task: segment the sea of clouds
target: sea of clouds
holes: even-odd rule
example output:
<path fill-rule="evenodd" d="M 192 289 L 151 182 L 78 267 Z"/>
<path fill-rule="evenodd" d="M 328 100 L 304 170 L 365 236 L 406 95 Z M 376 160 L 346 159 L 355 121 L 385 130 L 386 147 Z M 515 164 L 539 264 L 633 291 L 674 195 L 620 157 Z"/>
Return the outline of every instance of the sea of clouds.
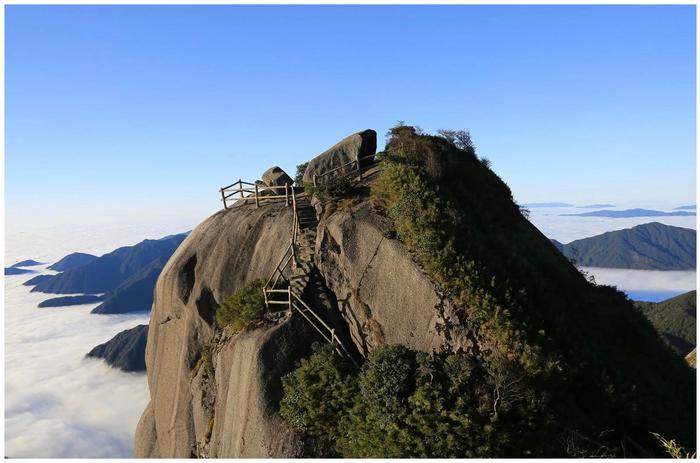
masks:
<path fill-rule="evenodd" d="M 135 427 L 149 399 L 146 375 L 124 372 L 110 367 L 102 360 L 83 358 L 96 345 L 106 342 L 119 332 L 148 322 L 150 314 L 100 315 L 88 313 L 98 304 L 50 308 L 37 308 L 38 303 L 55 295 L 33 292 L 22 283 L 36 274 L 5 276 L 5 345 L 5 455 L 9 457 L 128 457 L 132 455 Z M 41 227 L 22 228 L 7 224 L 5 265 L 9 266 L 18 261 L 31 258 L 49 264 L 72 252 L 79 251 L 100 255 L 121 246 L 134 244 L 146 238 L 154 239 L 192 229 L 199 220 L 174 220 L 157 223 L 109 223 L 78 225 L 63 228 Z M 40 273 L 53 273 L 44 267 L 32 267 Z"/>

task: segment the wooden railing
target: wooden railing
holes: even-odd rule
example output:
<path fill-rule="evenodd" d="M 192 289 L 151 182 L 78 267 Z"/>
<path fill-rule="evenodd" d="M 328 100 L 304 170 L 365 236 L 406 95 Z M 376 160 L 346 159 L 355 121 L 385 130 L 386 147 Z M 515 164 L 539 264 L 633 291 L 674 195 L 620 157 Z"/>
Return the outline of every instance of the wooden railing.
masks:
<path fill-rule="evenodd" d="M 271 305 L 278 304 L 273 295 L 286 291 L 278 287 L 281 279 L 285 282 L 285 287 L 289 288 L 290 282 L 284 274 L 291 262 L 298 263 L 297 258 L 297 253 L 298 243 L 297 243 L 299 223 L 296 199 L 296 194 L 292 193 L 293 218 L 291 242 L 264 286 L 263 291 L 266 305 L 269 309 Z"/>
<path fill-rule="evenodd" d="M 290 196 L 294 196 L 293 186 L 289 184 L 278 186 L 267 186 L 257 183 L 244 182 L 240 178 L 239 181 L 225 187 L 220 188 L 221 199 L 226 210 L 229 206 L 228 201 L 241 201 L 254 200 L 257 207 L 259 207 L 262 201 L 284 199 L 287 206 L 290 205 Z M 283 190 L 283 194 L 278 192 Z M 240 196 L 236 197 L 237 193 Z"/>
<path fill-rule="evenodd" d="M 377 162 L 381 161 L 381 158 L 376 158 L 376 154 L 371 154 L 373 155 L 366 156 L 352 160 L 335 168 L 329 170 L 320 174 L 313 173 L 313 184 L 315 188 L 320 182 L 321 184 L 324 177 L 337 172 L 342 171 L 337 176 L 345 177 L 346 176 L 357 175 L 360 182 L 362 179 L 362 171 L 372 166 Z M 374 161 L 368 165 L 362 167 L 362 161 L 371 159 Z M 345 169 L 349 167 L 351 169 Z"/>
<path fill-rule="evenodd" d="M 269 310 L 271 305 L 289 305 L 287 300 L 281 301 L 275 298 L 275 295 L 280 294 L 286 294 L 291 283 L 285 274 L 286 271 L 292 259 L 295 258 L 295 247 L 292 241 L 285 251 L 285 252 L 263 287 L 264 301 Z M 284 289 L 279 287 L 280 282 L 283 282 Z"/>

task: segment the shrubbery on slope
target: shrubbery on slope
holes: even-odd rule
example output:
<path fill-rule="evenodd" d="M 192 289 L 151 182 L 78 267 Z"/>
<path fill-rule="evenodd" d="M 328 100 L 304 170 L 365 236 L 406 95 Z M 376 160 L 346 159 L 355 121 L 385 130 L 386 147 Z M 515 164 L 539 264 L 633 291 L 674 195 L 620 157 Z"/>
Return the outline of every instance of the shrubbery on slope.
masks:
<path fill-rule="evenodd" d="M 372 401 L 360 393 L 364 400 L 342 414 L 335 449 L 345 456 L 410 456 L 414 455 L 451 456 L 509 456 L 539 454 L 559 456 L 608 456 L 659 449 L 650 431 L 675 439 L 688 448 L 695 448 L 695 379 L 692 371 L 657 338 L 653 328 L 623 294 L 610 287 L 595 285 L 585 279 L 523 215 L 506 184 L 475 153 L 467 133 L 444 132 L 442 137 L 418 134 L 412 127 L 400 125 L 391 130 L 379 177 L 372 185 L 372 203 L 393 221 L 398 239 L 416 254 L 422 266 L 433 279 L 440 293 L 457 307 L 461 325 L 475 342 L 469 352 L 455 354 L 470 365 L 470 373 L 461 379 L 470 385 L 447 401 L 432 388 L 425 389 L 415 363 L 408 362 L 408 391 L 398 413 L 382 412 L 375 423 L 370 409 L 365 419 L 354 409 Z M 407 424 L 418 408 L 428 420 L 446 416 L 455 421 L 448 428 L 459 429 L 461 419 L 482 423 L 459 438 L 467 445 L 455 447 L 437 445 L 426 450 L 408 436 L 418 428 L 433 431 L 421 436 L 429 441 L 452 440 L 451 431 L 442 432 L 439 424 Z M 518 400 L 510 402 L 507 414 L 501 401 L 488 410 L 475 394 L 500 395 L 497 378 L 505 377 L 505 385 L 515 381 Z M 456 411 L 443 403 L 461 403 Z M 288 383 L 286 389 L 291 395 L 294 383 Z M 436 370 L 446 368 L 436 359 Z M 528 416 L 527 426 L 520 420 Z"/>

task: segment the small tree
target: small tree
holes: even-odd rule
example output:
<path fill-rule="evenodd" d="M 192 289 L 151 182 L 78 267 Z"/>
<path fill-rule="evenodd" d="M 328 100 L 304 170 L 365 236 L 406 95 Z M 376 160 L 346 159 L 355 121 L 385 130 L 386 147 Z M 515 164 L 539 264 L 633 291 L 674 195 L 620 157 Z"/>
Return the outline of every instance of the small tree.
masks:
<path fill-rule="evenodd" d="M 217 324 L 221 327 L 231 326 L 236 332 L 249 327 L 261 320 L 266 310 L 264 296 L 262 291 L 265 283 L 263 279 L 256 279 L 246 283 L 230 297 L 223 301 L 217 310 L 216 315 Z"/>
<path fill-rule="evenodd" d="M 471 153 L 475 153 L 475 149 L 471 137 L 469 130 L 454 130 L 442 129 L 438 130 L 438 134 L 450 142 L 458 148 Z"/>
<path fill-rule="evenodd" d="M 306 162 L 296 166 L 296 172 L 294 180 L 295 185 L 300 186 L 304 186 L 303 180 L 303 176 L 305 172 L 308 165 L 308 162 Z"/>

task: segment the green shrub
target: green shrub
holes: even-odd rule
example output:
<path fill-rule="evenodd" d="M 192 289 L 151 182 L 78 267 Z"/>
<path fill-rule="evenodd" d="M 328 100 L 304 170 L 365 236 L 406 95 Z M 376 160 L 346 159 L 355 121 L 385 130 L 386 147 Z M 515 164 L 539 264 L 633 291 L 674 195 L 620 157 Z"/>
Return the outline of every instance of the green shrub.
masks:
<path fill-rule="evenodd" d="M 305 185 L 305 189 L 308 194 L 316 196 L 319 200 L 324 201 L 328 199 L 338 199 L 347 196 L 353 190 L 352 181 L 347 177 L 339 176 L 337 177 L 333 177 L 318 183 L 316 187 L 310 184 Z"/>
<path fill-rule="evenodd" d="M 307 162 L 296 166 L 296 173 L 294 178 L 294 182 L 296 186 L 304 186 L 303 177 L 303 176 L 308 165 L 308 162 Z"/>
<path fill-rule="evenodd" d="M 207 344 L 200 347 L 199 353 L 202 360 L 202 368 L 204 368 L 204 373 L 213 379 L 215 371 L 212 357 L 213 355 L 213 344 Z"/>
<path fill-rule="evenodd" d="M 221 327 L 231 326 L 236 331 L 240 331 L 253 325 L 261 320 L 266 310 L 264 296 L 262 290 L 266 281 L 262 279 L 256 279 L 246 283 L 230 297 L 223 301 L 216 311 L 216 318 L 217 324 Z"/>
<path fill-rule="evenodd" d="M 591 284 L 523 217 L 528 213 L 519 209 L 508 186 L 475 153 L 468 133 L 443 131 L 441 137 L 419 134 L 411 127 L 401 125 L 391 129 L 380 174 L 371 187 L 371 200 L 376 209 L 391 219 L 398 239 L 413 251 L 443 297 L 450 300 L 461 328 L 478 344 L 473 354 L 480 372 L 470 380 L 474 391 L 494 392 L 500 378 L 515 375 L 520 387 L 509 392 L 519 402 L 497 409 L 483 425 L 488 430 L 501 429 L 498 445 L 491 439 L 469 449 L 479 456 L 479 445 L 506 452 L 517 433 L 503 432 L 505 421 L 520 422 L 528 429 L 533 425 L 521 412 L 531 406 L 543 412 L 532 414 L 539 439 L 530 439 L 540 450 L 547 449 L 560 456 L 565 454 L 566 448 L 552 449 L 552 424 L 587 430 L 589 439 L 604 433 L 607 444 L 624 452 L 618 443 L 629 435 L 649 450 L 656 445 L 648 436 L 648 429 L 662 429 L 688 447 L 694 447 L 694 401 L 695 379 L 681 359 L 673 358 L 657 341 L 650 325 L 643 319 L 624 295 L 612 288 Z M 472 409 L 467 413 L 471 418 L 486 412 L 487 401 L 465 401 Z"/>
<path fill-rule="evenodd" d="M 297 429 L 314 435 L 321 436 L 327 435 L 334 436 L 338 433 L 337 427 L 338 419 L 350 407 L 357 388 L 350 379 L 351 371 L 351 365 L 341 357 L 337 355 L 331 345 L 327 344 L 320 348 L 308 359 L 302 360 L 300 366 L 293 372 L 282 378 L 284 397 L 280 404 L 280 414 L 292 425 Z"/>
<path fill-rule="evenodd" d="M 502 410 L 500 416 L 493 410 L 493 388 L 481 389 L 489 374 L 465 354 L 438 355 L 433 357 L 396 345 L 387 345 L 375 350 L 360 371 L 353 369 L 327 346 L 302 363 L 298 369 L 283 379 L 284 397 L 281 403 L 281 415 L 295 428 L 324 442 L 327 454 L 353 458 L 458 457 L 487 457 L 537 454 L 533 449 L 536 424 L 542 422 L 537 403 L 522 403 L 521 407 Z"/>

